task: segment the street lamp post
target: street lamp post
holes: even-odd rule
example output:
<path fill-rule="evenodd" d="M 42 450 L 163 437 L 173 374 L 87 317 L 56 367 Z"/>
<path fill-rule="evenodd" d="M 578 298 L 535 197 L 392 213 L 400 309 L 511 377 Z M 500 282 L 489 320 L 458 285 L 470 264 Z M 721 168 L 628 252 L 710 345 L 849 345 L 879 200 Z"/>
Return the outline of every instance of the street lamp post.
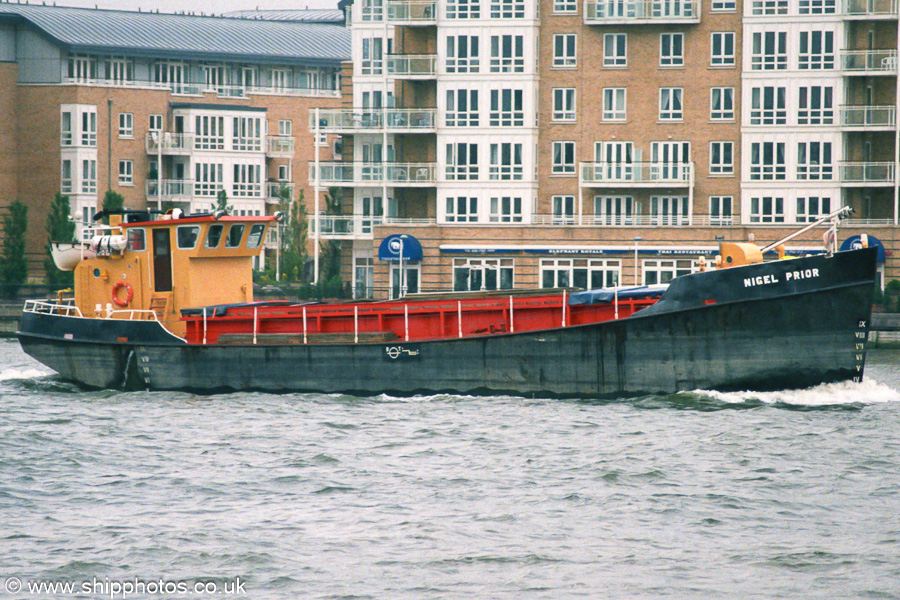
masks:
<path fill-rule="evenodd" d="M 634 249 L 634 282 L 635 286 L 639 286 L 638 263 L 638 242 L 642 241 L 642 237 L 638 236 L 634 237 L 635 244 Z"/>

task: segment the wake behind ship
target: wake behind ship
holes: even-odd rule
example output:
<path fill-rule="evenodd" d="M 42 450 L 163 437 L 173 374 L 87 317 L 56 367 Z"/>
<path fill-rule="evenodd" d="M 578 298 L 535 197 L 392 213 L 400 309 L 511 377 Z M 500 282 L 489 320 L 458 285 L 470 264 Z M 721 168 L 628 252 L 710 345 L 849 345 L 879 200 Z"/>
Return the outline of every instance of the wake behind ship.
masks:
<path fill-rule="evenodd" d="M 241 390 L 411 394 L 430 393 L 544 395 L 566 397 L 614 397 L 695 389 L 764 390 L 805 387 L 826 382 L 862 379 L 876 265 L 875 247 L 763 262 L 763 251 L 752 244 L 722 243 L 719 267 L 677 278 L 668 286 L 585 291 L 539 290 L 481 294 L 414 295 L 395 301 L 316 304 L 253 301 L 252 261 L 275 218 L 172 214 L 156 220 L 149 212 L 125 211 L 86 248 L 69 249 L 75 272 L 74 298 L 27 301 L 17 334 L 25 351 L 66 378 L 90 387 L 212 392 Z M 828 216 L 834 226 L 846 210 Z M 783 255 L 784 245 L 771 245 Z"/>

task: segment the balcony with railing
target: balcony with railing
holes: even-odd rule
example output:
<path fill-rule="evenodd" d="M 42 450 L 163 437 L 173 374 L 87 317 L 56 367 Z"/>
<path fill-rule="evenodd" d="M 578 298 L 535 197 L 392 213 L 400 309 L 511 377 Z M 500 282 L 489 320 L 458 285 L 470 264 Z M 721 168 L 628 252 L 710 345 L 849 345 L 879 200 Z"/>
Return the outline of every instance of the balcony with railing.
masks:
<path fill-rule="evenodd" d="M 895 20 L 898 18 L 897 5 L 897 0 L 843 0 L 842 6 L 844 15 L 850 19 L 874 20 L 879 19 L 890 19 Z"/>
<path fill-rule="evenodd" d="M 97 87 L 132 88 L 167 91 L 175 95 L 201 97 L 207 94 L 215 94 L 221 98 L 246 98 L 252 95 L 273 95 L 299 97 L 340 98 L 341 93 L 340 89 L 298 87 L 282 85 L 265 86 L 253 85 L 217 85 L 211 86 L 204 83 L 176 82 L 163 82 L 148 80 L 140 80 L 119 78 L 75 77 L 62 76 L 61 85 L 87 85 Z"/>
<path fill-rule="evenodd" d="M 437 1 L 404 1 L 388 1 L 386 5 L 388 21 L 394 24 L 413 26 L 429 26 L 436 25 L 437 21 Z"/>
<path fill-rule="evenodd" d="M 606 187 L 610 186 L 644 188 L 651 187 L 690 187 L 693 183 L 694 166 L 692 162 L 666 163 L 654 162 L 612 163 L 601 162 L 597 163 L 580 163 L 580 182 L 583 187 Z"/>
<path fill-rule="evenodd" d="M 271 136 L 267 136 L 266 155 L 270 157 L 285 158 L 292 158 L 294 154 L 294 139 L 290 136 L 280 136 L 275 135 Z"/>
<path fill-rule="evenodd" d="M 424 80 L 436 78 L 437 69 L 436 71 L 437 55 L 389 55 L 386 60 L 388 74 L 396 78 L 416 80 Z"/>
<path fill-rule="evenodd" d="M 897 50 L 889 49 L 879 49 L 877 50 L 866 50 L 844 51 L 842 55 L 842 68 L 846 75 L 897 75 Z"/>
<path fill-rule="evenodd" d="M 269 203 L 279 203 L 282 199 L 281 195 L 283 190 L 285 190 L 289 198 L 294 198 L 295 183 L 286 181 L 270 181 L 266 183 L 267 201 Z"/>
<path fill-rule="evenodd" d="M 861 130 L 865 131 L 876 130 L 892 130 L 896 124 L 896 108 L 892 105 L 875 106 L 867 105 L 854 106 L 850 105 L 840 106 L 841 127 L 846 130 Z"/>
<path fill-rule="evenodd" d="M 186 179 L 168 179 L 158 180 L 152 179 L 146 181 L 145 191 L 148 199 L 169 202 L 188 202 L 194 197 L 194 181 Z M 215 201 L 215 198 L 211 198 L 210 201 Z"/>
<path fill-rule="evenodd" d="M 324 215 L 320 214 L 318 220 L 311 215 L 308 219 L 310 236 L 315 235 L 318 226 L 320 239 L 336 239 L 370 240 L 374 239 L 373 231 L 374 227 L 385 224 L 396 225 L 432 225 L 437 222 L 433 219 L 404 219 L 392 217 L 365 215 Z"/>
<path fill-rule="evenodd" d="M 838 165 L 839 178 L 842 186 L 863 186 L 867 187 L 874 186 L 893 186 L 895 179 L 894 162 L 843 162 Z"/>
<path fill-rule="evenodd" d="M 584 24 L 589 25 L 634 24 L 674 24 L 699 23 L 701 18 L 700 0 L 586 0 L 584 7 Z"/>
<path fill-rule="evenodd" d="M 436 182 L 436 163 L 376 163 L 354 162 L 326 162 L 319 164 L 319 185 L 350 186 L 374 186 L 387 185 L 393 187 L 425 187 L 434 186 Z M 315 163 L 309 163 L 309 184 L 315 184 L 316 178 Z"/>
<path fill-rule="evenodd" d="M 348 134 L 372 132 L 413 133 L 434 133 L 436 129 L 436 108 L 412 109 L 393 108 L 373 109 L 364 109 L 334 109 L 322 110 L 318 112 L 319 119 L 316 123 L 315 112 L 310 111 L 310 130 L 325 133 L 333 133 Z"/>
<path fill-rule="evenodd" d="M 145 146 L 147 154 L 187 155 L 193 151 L 195 143 L 195 139 L 193 134 L 176 133 L 159 131 L 149 131 L 146 136 Z"/>

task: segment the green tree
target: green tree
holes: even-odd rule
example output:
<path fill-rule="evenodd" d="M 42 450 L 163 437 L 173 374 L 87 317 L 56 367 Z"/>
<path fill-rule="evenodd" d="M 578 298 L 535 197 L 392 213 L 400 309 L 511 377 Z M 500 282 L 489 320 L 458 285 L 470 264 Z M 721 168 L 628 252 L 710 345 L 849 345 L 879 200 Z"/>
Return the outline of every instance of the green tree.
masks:
<path fill-rule="evenodd" d="M 48 237 L 46 248 L 47 256 L 44 262 L 47 283 L 53 286 L 72 286 L 74 273 L 70 271 L 61 271 L 56 267 L 51 255 L 51 246 L 52 242 L 69 243 L 74 240 L 75 224 L 70 218 L 70 201 L 68 196 L 57 193 L 51 204 L 46 223 L 46 229 Z"/>
<path fill-rule="evenodd" d="M 124 198 L 122 195 L 110 190 L 106 191 L 102 204 L 102 208 L 104 211 L 115 210 L 122 210 L 124 207 Z"/>
<path fill-rule="evenodd" d="M 291 191 L 286 185 L 279 190 L 279 208 L 284 216 L 281 226 L 280 247 L 280 265 L 281 275 L 288 281 L 300 281 L 303 276 L 304 267 L 308 259 L 307 245 L 308 241 L 308 225 L 306 209 L 302 190 L 298 199 L 292 199 Z"/>
<path fill-rule="evenodd" d="M 321 254 L 319 280 L 340 288 L 341 270 L 341 243 L 337 240 L 320 241 Z M 326 215 L 340 215 L 342 211 L 342 188 L 331 187 L 325 195 Z"/>
<path fill-rule="evenodd" d="M 231 213 L 233 209 L 233 206 L 228 204 L 228 199 L 226 191 L 223 189 L 217 193 L 216 211 L 224 211 L 227 213 Z"/>
<path fill-rule="evenodd" d="M 17 200 L 10 205 L 7 213 L 3 218 L 3 242 L 0 266 L 0 281 L 4 295 L 10 298 L 15 298 L 21 285 L 25 283 L 28 273 L 28 266 L 25 251 L 25 236 L 27 228 L 27 205 Z"/>

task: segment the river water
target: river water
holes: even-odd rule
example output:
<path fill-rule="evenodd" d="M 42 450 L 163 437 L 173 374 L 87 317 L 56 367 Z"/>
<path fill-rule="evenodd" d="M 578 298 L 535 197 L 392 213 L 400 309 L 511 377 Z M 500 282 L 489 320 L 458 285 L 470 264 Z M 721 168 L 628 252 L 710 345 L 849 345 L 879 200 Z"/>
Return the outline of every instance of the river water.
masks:
<path fill-rule="evenodd" d="M 444 395 L 413 398 L 244 394 L 205 396 L 176 393 L 83 391 L 55 377 L 8 341 L 0 341 L 0 598 L 86 598 L 421 599 L 900 598 L 900 351 L 871 351 L 865 381 L 780 393 L 687 393 L 605 402 Z M 37 584 L 76 585 L 76 591 L 35 592 Z"/>

